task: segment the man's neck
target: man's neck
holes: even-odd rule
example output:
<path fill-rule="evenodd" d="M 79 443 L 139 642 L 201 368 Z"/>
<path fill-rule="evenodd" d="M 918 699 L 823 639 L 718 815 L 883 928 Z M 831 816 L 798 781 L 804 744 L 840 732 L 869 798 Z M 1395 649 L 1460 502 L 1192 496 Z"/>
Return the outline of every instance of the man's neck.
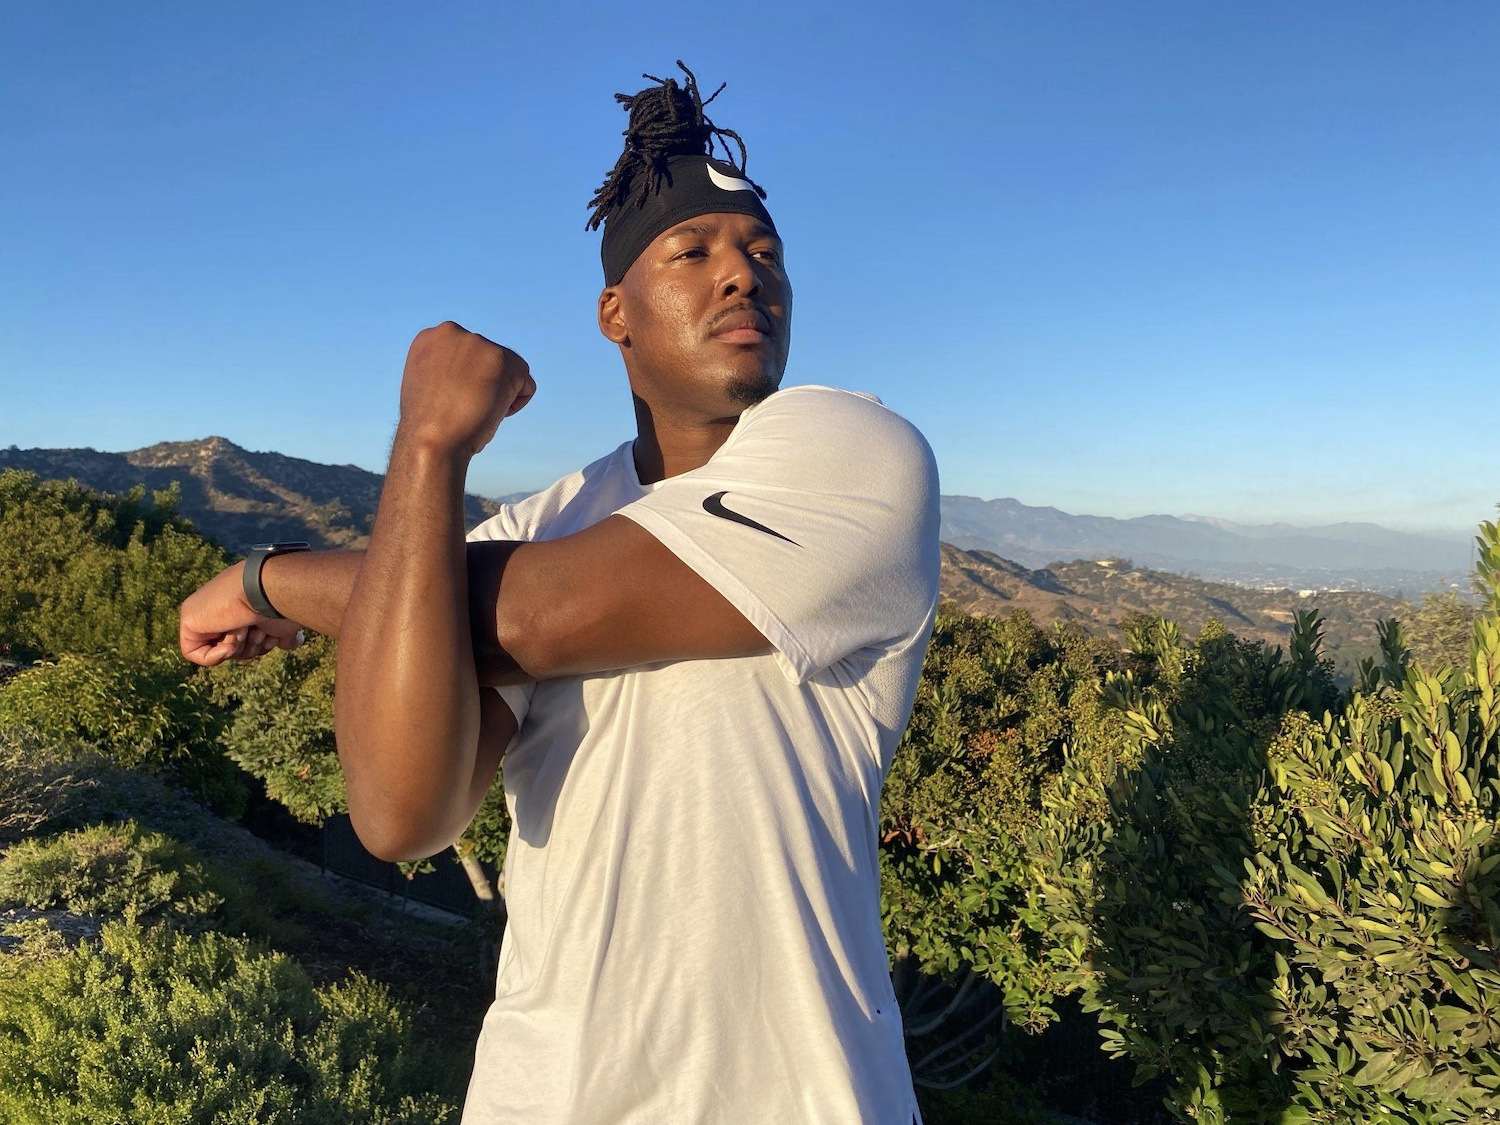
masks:
<path fill-rule="evenodd" d="M 738 417 L 710 419 L 677 417 L 667 411 L 655 410 L 638 396 L 634 396 L 638 433 L 633 449 L 638 478 L 642 484 L 649 484 L 693 470 L 705 464 L 729 437 L 738 421 Z"/>

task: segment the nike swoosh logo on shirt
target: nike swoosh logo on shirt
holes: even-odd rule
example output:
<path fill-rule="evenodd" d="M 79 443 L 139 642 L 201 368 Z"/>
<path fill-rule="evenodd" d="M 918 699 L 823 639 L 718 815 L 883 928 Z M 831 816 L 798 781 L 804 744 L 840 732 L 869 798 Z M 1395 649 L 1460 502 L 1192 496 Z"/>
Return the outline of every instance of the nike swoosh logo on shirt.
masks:
<path fill-rule="evenodd" d="M 757 530 L 798 546 L 801 546 L 786 536 L 746 516 L 728 509 L 721 502 L 727 491 L 721 491 L 704 499 L 702 506 L 709 514 L 732 521 Z"/>

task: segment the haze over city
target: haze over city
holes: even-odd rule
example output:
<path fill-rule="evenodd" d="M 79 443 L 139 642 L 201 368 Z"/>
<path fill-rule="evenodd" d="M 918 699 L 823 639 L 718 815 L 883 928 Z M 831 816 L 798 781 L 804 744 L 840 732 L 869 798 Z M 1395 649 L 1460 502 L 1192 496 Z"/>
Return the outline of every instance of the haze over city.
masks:
<path fill-rule="evenodd" d="M 625 118 L 609 97 L 686 60 L 708 90 L 729 83 L 709 114 L 742 135 L 783 237 L 797 298 L 789 381 L 871 390 L 922 427 L 938 454 L 943 491 L 1115 517 L 1191 512 L 1243 522 L 1368 520 L 1397 528 L 1460 531 L 1493 514 L 1500 488 L 1492 390 L 1500 363 L 1500 75 L 1500 10 L 1490 3 L 1207 6 L 1172 3 L 862 5 L 763 4 L 753 17 L 676 1 L 650 5 L 263 5 L 248 9 L 90 4 L 13 10 L 0 47 L 0 445 L 126 449 L 220 433 L 244 447 L 382 470 L 405 349 L 416 330 L 448 317 L 515 348 L 531 362 L 540 391 L 473 466 L 471 490 L 493 496 L 542 486 L 630 438 L 633 424 L 619 359 L 594 326 L 599 236 L 583 231 L 587 200 L 611 164 Z"/>

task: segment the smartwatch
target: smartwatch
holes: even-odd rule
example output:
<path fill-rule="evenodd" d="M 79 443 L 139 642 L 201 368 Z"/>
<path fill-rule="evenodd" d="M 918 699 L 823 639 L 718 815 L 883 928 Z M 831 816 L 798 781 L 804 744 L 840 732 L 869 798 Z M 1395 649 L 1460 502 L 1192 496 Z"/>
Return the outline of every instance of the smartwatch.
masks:
<path fill-rule="evenodd" d="M 262 588 L 260 577 L 261 569 L 266 559 L 274 555 L 310 551 L 310 544 L 304 541 L 259 544 L 252 546 L 246 560 L 243 572 L 243 589 L 245 597 L 252 610 L 263 617 L 280 619 L 284 617 L 269 602 Z"/>

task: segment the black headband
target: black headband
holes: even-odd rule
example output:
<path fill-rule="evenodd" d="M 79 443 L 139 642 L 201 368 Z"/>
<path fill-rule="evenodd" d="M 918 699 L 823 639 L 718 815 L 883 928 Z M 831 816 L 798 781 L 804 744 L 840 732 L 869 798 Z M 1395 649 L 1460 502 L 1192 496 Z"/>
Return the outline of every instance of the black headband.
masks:
<path fill-rule="evenodd" d="M 606 287 L 618 284 L 633 263 L 658 234 L 694 216 L 713 213 L 737 213 L 755 216 L 774 231 L 775 226 L 757 191 L 733 165 L 702 155 L 680 155 L 666 158 L 666 172 L 657 191 L 646 196 L 643 202 L 627 192 L 629 201 L 610 210 L 605 220 L 601 254 Z"/>

